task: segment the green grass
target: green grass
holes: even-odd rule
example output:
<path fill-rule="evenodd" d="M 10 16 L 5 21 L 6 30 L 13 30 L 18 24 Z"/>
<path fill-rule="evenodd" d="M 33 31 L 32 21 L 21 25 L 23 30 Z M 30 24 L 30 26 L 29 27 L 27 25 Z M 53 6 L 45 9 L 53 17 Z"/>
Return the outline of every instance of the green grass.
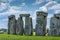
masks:
<path fill-rule="evenodd" d="M 54 36 L 56 37 L 52 36 L 26 36 L 14 35 L 2 34 L 0 34 L 0 40 L 60 40 L 60 37 Z"/>

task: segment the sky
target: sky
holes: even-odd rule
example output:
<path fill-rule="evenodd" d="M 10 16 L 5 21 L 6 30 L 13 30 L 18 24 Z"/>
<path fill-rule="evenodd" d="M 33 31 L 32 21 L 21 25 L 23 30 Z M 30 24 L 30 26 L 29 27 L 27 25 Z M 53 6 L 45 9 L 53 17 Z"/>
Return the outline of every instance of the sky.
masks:
<path fill-rule="evenodd" d="M 46 28 L 49 28 L 50 26 L 50 18 L 55 14 L 60 13 L 60 1 L 58 0 L 0 0 L 0 29 L 3 28 L 8 28 L 8 16 L 12 15 L 16 15 L 15 16 L 17 20 L 19 16 L 19 14 L 30 14 L 31 16 L 29 17 L 32 17 L 33 21 L 32 19 L 33 23 L 33 28 L 35 28 L 36 22 L 36 12 L 37 10 L 47 12 L 48 14 L 47 19 L 47 23 Z"/>

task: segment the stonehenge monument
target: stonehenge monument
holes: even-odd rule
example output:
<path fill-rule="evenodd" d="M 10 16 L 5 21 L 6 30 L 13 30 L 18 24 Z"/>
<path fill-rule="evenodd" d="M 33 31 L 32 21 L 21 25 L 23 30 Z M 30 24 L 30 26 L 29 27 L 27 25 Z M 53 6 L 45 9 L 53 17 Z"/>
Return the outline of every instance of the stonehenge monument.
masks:
<path fill-rule="evenodd" d="M 17 20 L 16 20 L 14 15 L 12 15 L 8 16 L 8 34 L 12 34 L 23 35 L 23 34 L 27 36 L 29 36 L 33 35 L 33 28 L 32 17 L 31 19 L 30 14 L 20 14 Z M 47 17 L 48 13 L 41 11 L 37 11 L 36 14 L 36 21 L 35 34 L 37 36 L 45 36 L 47 32 L 46 28 L 47 22 Z M 49 35 L 54 36 L 60 36 L 60 14 L 54 14 L 53 18 L 52 16 L 50 22 L 50 26 Z M 23 16 L 25 18 L 23 21 Z M 24 26 L 24 21 L 25 19 L 25 24 Z"/>
<path fill-rule="evenodd" d="M 53 36 L 60 36 L 60 14 L 55 14 L 53 15 L 55 16 L 51 17 L 50 24 L 50 35 Z"/>
<path fill-rule="evenodd" d="M 42 11 L 37 11 L 36 14 L 37 15 L 36 20 L 36 26 L 35 31 L 36 29 L 36 35 L 39 36 L 44 36 L 46 33 L 46 28 L 47 20 L 47 16 L 48 14 Z"/>

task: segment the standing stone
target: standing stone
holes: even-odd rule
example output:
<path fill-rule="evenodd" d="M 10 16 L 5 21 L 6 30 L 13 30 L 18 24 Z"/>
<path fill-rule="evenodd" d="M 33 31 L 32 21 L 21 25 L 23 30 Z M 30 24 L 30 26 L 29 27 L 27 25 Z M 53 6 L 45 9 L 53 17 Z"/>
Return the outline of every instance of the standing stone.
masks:
<path fill-rule="evenodd" d="M 30 21 L 31 31 L 31 35 L 33 35 L 33 27 L 32 18 L 30 16 Z"/>
<path fill-rule="evenodd" d="M 50 23 L 50 33 L 51 31 L 50 35 L 53 36 L 59 36 L 60 34 L 60 14 L 53 14 L 55 15 L 51 18 Z"/>
<path fill-rule="evenodd" d="M 40 11 L 37 11 L 36 14 L 37 14 L 36 23 L 36 35 L 39 36 L 41 35 L 42 36 L 46 34 L 46 29 L 47 17 L 48 14 L 44 12 Z"/>
<path fill-rule="evenodd" d="M 16 33 L 16 34 L 23 35 L 23 21 L 21 16 L 20 16 L 17 21 Z"/>
<path fill-rule="evenodd" d="M 25 27 L 24 31 L 25 35 L 30 36 L 32 35 L 32 29 L 33 31 L 32 24 L 32 19 L 29 17 L 25 17 Z"/>
<path fill-rule="evenodd" d="M 16 20 L 14 15 L 12 15 L 8 17 L 9 21 L 8 19 L 8 34 L 16 34 Z"/>

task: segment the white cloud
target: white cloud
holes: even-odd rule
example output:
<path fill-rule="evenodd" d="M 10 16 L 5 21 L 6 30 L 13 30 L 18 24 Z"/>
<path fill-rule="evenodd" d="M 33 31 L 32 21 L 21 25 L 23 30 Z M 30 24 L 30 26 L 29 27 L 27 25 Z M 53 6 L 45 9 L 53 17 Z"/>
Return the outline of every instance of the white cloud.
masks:
<path fill-rule="evenodd" d="M 42 7 L 40 7 L 40 11 L 42 11 L 47 12 L 47 8 L 44 6 Z"/>
<path fill-rule="evenodd" d="M 46 0 L 47 2 L 54 1 L 59 1 L 57 0 Z"/>
<path fill-rule="evenodd" d="M 55 14 L 60 13 L 60 10 L 56 10 L 55 13 Z"/>
<path fill-rule="evenodd" d="M 9 3 L 15 0 L 0 0 L 0 2 Z"/>
<path fill-rule="evenodd" d="M 49 2 L 43 6 L 39 8 L 40 11 L 49 12 L 47 11 L 51 9 L 48 9 L 55 5 L 58 3 L 54 1 L 51 1 Z"/>
<path fill-rule="evenodd" d="M 15 0 L 0 0 L 0 12 L 3 11 L 7 10 L 8 8 L 9 10 L 10 4 L 11 2 Z"/>
<path fill-rule="evenodd" d="M 7 25 L 8 19 L 7 18 L 5 19 L 0 19 L 0 25 L 1 23 L 0 28 L 0 29 L 3 28 L 7 28 L 8 24 Z"/>
<path fill-rule="evenodd" d="M 36 12 L 35 10 L 34 14 L 33 14 L 29 17 L 32 17 L 33 20 L 36 20 Z"/>
<path fill-rule="evenodd" d="M 60 12 L 60 4 L 59 4 L 55 1 L 51 1 L 49 2 L 43 6 L 38 9 L 41 11 L 48 12 L 50 10 L 51 11 L 52 10 L 56 13 L 60 13 L 59 10 Z"/>
<path fill-rule="evenodd" d="M 9 4 L 7 3 L 1 3 L 0 6 L 0 11 L 1 11 L 5 10 L 9 8 Z"/>
<path fill-rule="evenodd" d="M 55 5 L 48 9 L 51 9 L 55 11 L 58 10 L 60 10 L 60 4 L 56 4 L 58 5 Z"/>
<path fill-rule="evenodd" d="M 33 5 L 37 5 L 43 2 L 47 2 L 54 1 L 59 1 L 57 0 L 36 0 L 33 4 Z"/>
<path fill-rule="evenodd" d="M 26 4 L 27 3 L 23 3 L 19 6 L 25 6 Z"/>
<path fill-rule="evenodd" d="M 10 9 L 5 12 L 0 13 L 0 16 L 8 15 L 7 16 L 11 15 L 15 15 L 17 19 L 18 16 L 19 18 L 19 14 L 26 13 L 28 13 L 26 11 L 22 11 L 21 12 L 20 7 L 14 6 L 12 6 L 9 8 Z"/>
<path fill-rule="evenodd" d="M 48 1 L 54 1 L 52 0 L 46 0 L 46 1 L 50 2 Z"/>
<path fill-rule="evenodd" d="M 32 4 L 35 5 L 42 3 L 44 0 L 42 1 L 43 0 L 36 0 L 36 2 Z"/>

